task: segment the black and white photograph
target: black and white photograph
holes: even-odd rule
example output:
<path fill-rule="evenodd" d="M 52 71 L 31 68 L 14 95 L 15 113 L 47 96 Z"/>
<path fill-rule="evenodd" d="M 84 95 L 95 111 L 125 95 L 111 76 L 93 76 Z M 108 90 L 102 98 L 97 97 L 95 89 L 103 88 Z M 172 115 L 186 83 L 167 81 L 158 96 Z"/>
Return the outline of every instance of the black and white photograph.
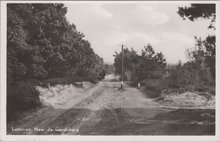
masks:
<path fill-rule="evenodd" d="M 212 1 L 28 1 L 3 1 L 1 7 L 6 13 L 1 12 L 1 125 L 6 137 L 27 136 L 50 136 L 49 140 L 59 136 L 70 138 L 76 136 L 80 137 L 87 136 L 147 136 L 202 136 L 215 138 L 219 141 L 217 124 L 217 100 L 219 83 L 217 84 L 218 75 L 216 70 L 218 61 L 216 43 L 218 26 L 217 19 L 218 1 Z M 108 140 L 104 137 L 103 141 Z"/>

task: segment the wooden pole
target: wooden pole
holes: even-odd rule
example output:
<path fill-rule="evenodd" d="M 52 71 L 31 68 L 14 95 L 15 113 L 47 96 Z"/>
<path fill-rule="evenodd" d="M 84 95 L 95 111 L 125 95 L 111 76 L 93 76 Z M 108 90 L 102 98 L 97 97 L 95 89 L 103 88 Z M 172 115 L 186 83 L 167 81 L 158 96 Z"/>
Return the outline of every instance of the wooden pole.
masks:
<path fill-rule="evenodd" d="M 123 44 L 122 46 L 122 55 L 121 60 L 122 58 L 121 65 L 122 63 L 121 67 L 122 65 L 121 72 L 121 89 L 123 89 L 123 85 L 124 81 L 123 83 L 124 79 L 123 74 L 124 76 L 123 72 L 124 68 L 123 70 L 123 59 L 124 53 Z"/>

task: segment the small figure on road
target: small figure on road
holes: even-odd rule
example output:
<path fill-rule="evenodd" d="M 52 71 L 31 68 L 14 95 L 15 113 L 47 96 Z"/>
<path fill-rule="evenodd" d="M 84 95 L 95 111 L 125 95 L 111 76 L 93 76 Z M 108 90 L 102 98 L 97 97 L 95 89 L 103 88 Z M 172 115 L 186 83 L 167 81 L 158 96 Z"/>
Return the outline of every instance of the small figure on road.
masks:
<path fill-rule="evenodd" d="M 140 81 L 138 84 L 138 88 L 140 88 Z"/>
<path fill-rule="evenodd" d="M 121 89 L 123 89 L 123 81 L 121 81 Z"/>

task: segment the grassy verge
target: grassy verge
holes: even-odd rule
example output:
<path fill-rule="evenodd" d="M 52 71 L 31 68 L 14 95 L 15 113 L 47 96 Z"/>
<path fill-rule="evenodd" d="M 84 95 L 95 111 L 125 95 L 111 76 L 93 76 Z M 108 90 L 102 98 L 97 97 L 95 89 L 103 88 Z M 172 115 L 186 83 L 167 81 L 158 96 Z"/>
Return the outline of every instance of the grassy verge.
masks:
<path fill-rule="evenodd" d="M 215 86 L 208 86 L 201 84 L 197 84 L 191 85 L 176 83 L 176 81 L 168 79 L 145 79 L 147 80 L 143 80 L 140 82 L 141 86 L 141 91 L 143 91 L 148 97 L 152 98 L 156 98 L 162 96 L 160 95 L 165 93 L 167 94 L 176 93 L 181 94 L 179 93 L 190 92 L 196 92 L 199 94 L 197 95 L 202 95 L 208 97 L 211 95 L 215 96 Z M 130 83 L 130 85 L 135 86 L 137 86 L 137 83 Z"/>

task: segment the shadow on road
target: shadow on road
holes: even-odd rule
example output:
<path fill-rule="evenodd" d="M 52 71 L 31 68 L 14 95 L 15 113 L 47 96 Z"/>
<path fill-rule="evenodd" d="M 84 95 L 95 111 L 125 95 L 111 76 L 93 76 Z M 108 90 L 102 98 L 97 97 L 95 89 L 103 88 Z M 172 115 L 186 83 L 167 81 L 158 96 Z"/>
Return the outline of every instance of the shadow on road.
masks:
<path fill-rule="evenodd" d="M 42 128 L 47 129 L 49 128 L 54 129 L 63 129 L 68 128 L 77 129 L 78 131 L 74 133 L 72 132 L 59 132 L 51 131 L 33 132 L 28 134 L 49 135 L 47 134 L 58 135 L 62 134 L 73 135 L 215 135 L 215 110 L 208 110 L 202 109 L 192 110 L 188 109 L 172 110 L 163 109 L 145 108 L 127 108 L 105 109 L 97 110 L 83 109 L 79 109 L 73 108 L 60 115 Z M 8 128 L 8 134 L 27 134 L 26 132 L 12 132 Z M 37 124 L 37 122 L 34 123 Z"/>

